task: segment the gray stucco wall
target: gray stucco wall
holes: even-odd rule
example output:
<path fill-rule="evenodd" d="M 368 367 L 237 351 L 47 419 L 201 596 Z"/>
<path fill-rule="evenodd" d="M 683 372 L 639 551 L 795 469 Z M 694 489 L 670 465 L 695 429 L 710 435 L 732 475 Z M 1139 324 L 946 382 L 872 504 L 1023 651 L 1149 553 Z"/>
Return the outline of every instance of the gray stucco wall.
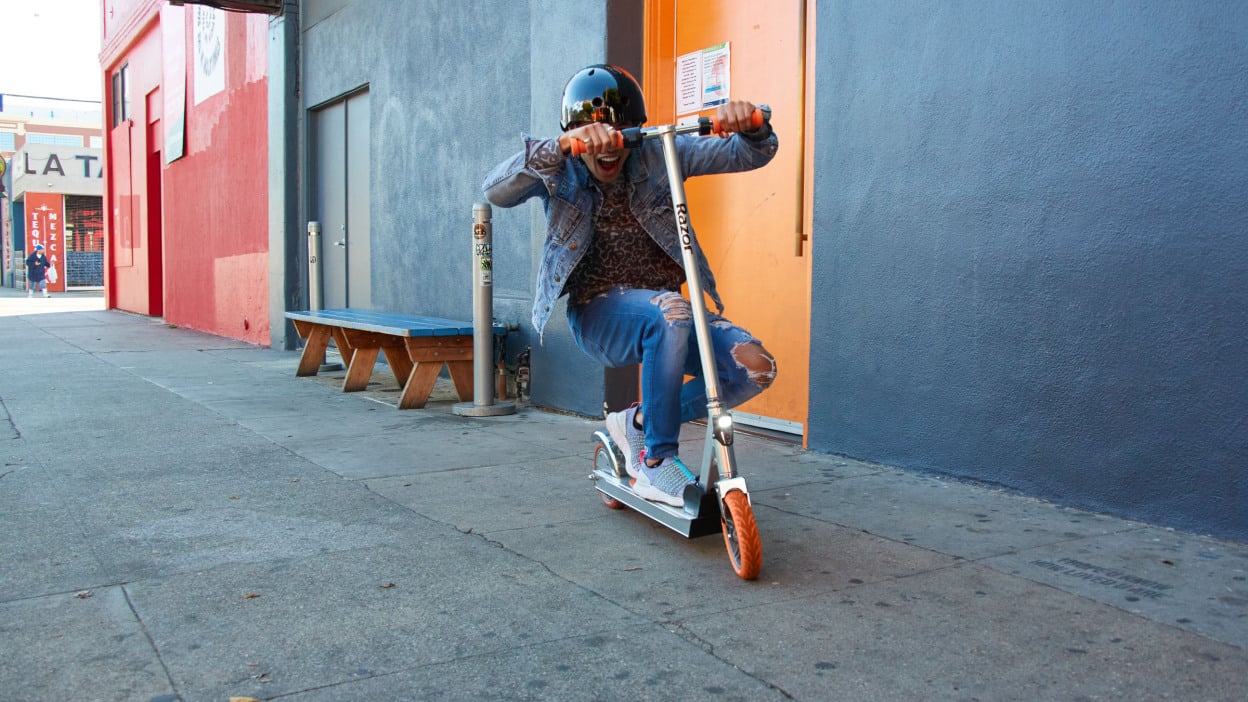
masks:
<path fill-rule="evenodd" d="M 818 4 L 814 273 L 810 445 L 816 449 L 998 484 L 1070 504 L 1242 540 L 1248 538 L 1248 98 L 1248 3 L 1224 2 L 873 2 Z"/>
<path fill-rule="evenodd" d="M 468 319 L 471 315 L 471 229 L 473 204 L 484 199 L 479 186 L 489 169 L 522 147 L 521 133 L 557 134 L 559 99 L 564 80 L 579 66 L 603 60 L 606 9 L 604 0 L 477 0 L 460 3 L 411 2 L 404 0 L 313 0 L 304 3 L 302 34 L 303 110 L 368 85 L 372 125 L 371 204 L 372 305 L 376 309 Z M 530 327 L 532 293 L 544 229 L 539 202 L 507 210 L 494 209 L 494 312 L 497 320 L 519 327 L 507 340 L 510 358 L 532 346 L 533 402 L 588 414 L 600 412 L 603 370 L 574 348 L 561 312 L 549 322 L 543 345 Z"/>
<path fill-rule="evenodd" d="M 560 133 L 559 118 L 563 87 L 570 76 L 582 66 L 605 61 L 607 3 L 603 0 L 532 0 L 532 56 L 530 89 L 532 97 L 530 124 L 517 126 L 498 154 L 505 156 L 520 148 L 519 130 L 538 136 L 552 136 Z M 565 298 L 561 299 L 555 312 L 545 326 L 544 339 L 533 342 L 533 402 L 542 406 L 557 408 L 592 416 L 600 415 L 604 384 L 602 367 L 577 348 L 568 329 Z M 536 278 L 545 232 L 545 218 L 539 200 L 514 209 L 527 211 L 532 233 L 532 280 Z"/>
<path fill-rule="evenodd" d="M 372 156 L 370 165 L 372 305 L 375 309 L 467 319 L 471 318 L 471 248 L 472 206 L 481 200 L 480 183 L 487 165 L 501 158 L 500 133 L 516 133 L 529 112 L 528 70 L 530 37 L 528 3 L 508 0 L 468 3 L 416 3 L 399 0 L 307 2 L 302 30 L 302 105 L 304 110 L 365 86 L 369 87 Z M 529 228 L 516 232 L 505 217 L 495 224 L 494 259 L 495 318 L 510 324 L 528 320 L 530 265 Z"/>
<path fill-rule="evenodd" d="M 1235 2 L 875 2 L 818 2 L 810 447 L 1005 486 L 1069 504 L 1239 539 L 1248 539 L 1248 353 L 1248 77 L 1248 5 Z M 415 3 L 398 0 L 307 0 L 301 20 L 301 111 L 367 85 L 372 106 L 372 295 L 375 308 L 467 318 L 470 313 L 468 232 L 483 173 L 520 146 L 520 133 L 554 134 L 560 88 L 573 69 L 606 58 L 610 3 L 605 0 L 478 0 L 462 3 Z M 574 348 L 560 308 L 540 345 L 528 322 L 543 229 L 539 204 L 495 211 L 495 316 L 521 329 L 510 338 L 510 352 L 533 348 L 534 403 L 595 415 L 602 397 L 602 371 Z"/>

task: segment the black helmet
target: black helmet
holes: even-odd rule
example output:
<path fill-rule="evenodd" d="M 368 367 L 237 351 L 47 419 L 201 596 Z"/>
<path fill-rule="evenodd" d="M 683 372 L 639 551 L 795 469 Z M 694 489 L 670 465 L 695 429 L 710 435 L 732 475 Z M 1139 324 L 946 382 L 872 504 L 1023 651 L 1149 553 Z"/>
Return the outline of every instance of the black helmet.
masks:
<path fill-rule="evenodd" d="M 581 69 L 566 84 L 563 92 L 561 126 L 566 131 L 571 125 L 590 122 L 603 122 L 613 125 L 638 126 L 647 121 L 644 98 L 639 84 L 625 69 L 611 65 L 597 64 Z"/>

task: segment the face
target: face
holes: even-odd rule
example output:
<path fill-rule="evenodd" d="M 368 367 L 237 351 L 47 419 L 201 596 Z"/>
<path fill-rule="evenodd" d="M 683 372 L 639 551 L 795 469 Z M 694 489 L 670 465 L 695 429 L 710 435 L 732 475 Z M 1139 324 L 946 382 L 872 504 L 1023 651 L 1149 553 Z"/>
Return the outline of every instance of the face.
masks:
<path fill-rule="evenodd" d="M 622 174 L 624 165 L 630 152 L 627 148 L 602 154 L 583 154 L 579 157 L 587 167 L 593 177 L 601 183 L 608 184 L 615 182 Z M 619 125 L 615 128 L 624 129 L 635 125 Z M 574 129 L 586 123 L 577 123 L 568 128 Z"/>

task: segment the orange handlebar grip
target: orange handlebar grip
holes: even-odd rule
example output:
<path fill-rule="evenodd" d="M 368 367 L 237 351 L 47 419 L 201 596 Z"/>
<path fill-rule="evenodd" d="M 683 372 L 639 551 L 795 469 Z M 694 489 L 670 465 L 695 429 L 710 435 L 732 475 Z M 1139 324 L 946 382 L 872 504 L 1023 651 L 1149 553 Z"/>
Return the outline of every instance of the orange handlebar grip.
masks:
<path fill-rule="evenodd" d="M 579 156 L 588 152 L 588 148 L 587 144 L 584 140 L 577 138 L 569 138 L 570 145 L 569 152 L 569 156 Z M 617 131 L 611 133 L 617 149 L 624 149 L 624 137 L 623 133 Z"/>
<path fill-rule="evenodd" d="M 751 126 L 755 129 L 762 127 L 765 121 L 762 110 L 755 108 L 751 114 Z M 726 132 L 722 130 L 720 121 L 718 117 L 711 117 L 712 133 L 722 135 Z"/>

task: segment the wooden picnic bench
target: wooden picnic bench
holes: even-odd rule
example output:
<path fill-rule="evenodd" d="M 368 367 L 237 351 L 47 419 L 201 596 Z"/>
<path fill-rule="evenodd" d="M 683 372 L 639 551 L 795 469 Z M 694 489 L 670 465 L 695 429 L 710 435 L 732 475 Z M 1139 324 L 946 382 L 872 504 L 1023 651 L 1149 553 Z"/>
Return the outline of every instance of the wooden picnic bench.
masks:
<path fill-rule="evenodd" d="M 292 321 L 299 336 L 306 341 L 296 376 L 317 375 L 329 342 L 333 339 L 348 369 L 341 389 L 347 393 L 366 389 L 379 353 L 383 353 L 402 391 L 398 409 L 422 408 L 426 403 L 444 363 L 447 367 L 460 401 L 473 400 L 473 324 L 469 322 L 360 309 L 343 308 L 314 311 L 287 311 L 284 316 Z M 497 336 L 507 333 L 502 325 L 494 324 L 493 333 Z"/>

